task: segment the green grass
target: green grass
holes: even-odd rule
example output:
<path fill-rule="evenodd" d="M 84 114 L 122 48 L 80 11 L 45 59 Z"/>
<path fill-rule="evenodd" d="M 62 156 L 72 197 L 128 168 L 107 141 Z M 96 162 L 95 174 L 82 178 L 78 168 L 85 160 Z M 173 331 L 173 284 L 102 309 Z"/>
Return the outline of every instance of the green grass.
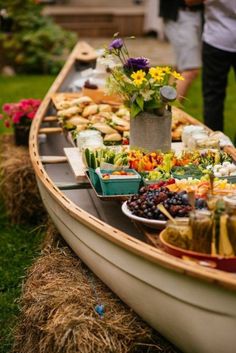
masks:
<path fill-rule="evenodd" d="M 54 76 L 48 76 L 32 75 L 28 76 L 24 75 L 19 75 L 12 77 L 4 77 L 0 76 L 0 109 L 4 103 L 16 102 L 24 98 L 29 98 L 42 99 L 51 85 L 55 78 Z M 5 128 L 2 123 L 0 126 L 0 133 L 6 132 L 10 132 L 10 130 Z"/>
<path fill-rule="evenodd" d="M 10 352 L 12 341 L 12 329 L 16 322 L 19 311 L 17 300 L 20 296 L 22 279 L 26 272 L 27 267 L 29 267 L 38 253 L 39 245 L 41 242 L 43 235 L 37 231 L 35 231 L 28 227 L 12 226 L 8 224 L 6 215 L 4 211 L 2 202 L 0 200 L 0 291 L 0 353 L 5 353 Z M 11 78 L 0 77 L 0 107 L 7 102 L 16 102 L 23 98 L 35 98 L 42 99 L 54 80 L 54 76 L 24 76 L 19 75 Z M 11 129 L 7 129 L 0 123 L 0 133 L 7 132 L 11 132 Z"/>
<path fill-rule="evenodd" d="M 1 214 L 0 219 L 0 317 L 0 353 L 6 353 L 10 351 L 12 338 L 11 329 L 15 324 L 18 311 L 17 299 L 20 294 L 22 278 L 25 274 L 25 269 L 30 265 L 37 254 L 38 248 L 43 235 L 32 231 L 28 228 L 9 226 L 0 200 L 0 210 Z M 20 75 L 15 77 L 7 78 L 0 77 L 0 107 L 7 102 L 16 102 L 20 99 L 25 98 L 43 98 L 43 97 L 55 78 L 51 76 L 28 76 Z M 233 140 L 236 133 L 236 115 L 235 92 L 235 82 L 233 73 L 230 74 L 228 92 L 226 101 L 225 118 L 225 131 Z M 201 120 L 202 116 L 201 82 L 199 77 L 192 86 L 185 104 L 185 110 L 195 117 Z M 0 123 L 0 133 L 9 131 Z"/>
<path fill-rule="evenodd" d="M 0 208 L 1 213 L 0 222 L 1 227 L 0 240 L 0 304 L 0 352 L 3 353 L 10 351 L 12 340 L 12 336 L 11 331 L 15 324 L 18 311 L 18 306 L 17 299 L 20 295 L 22 279 L 25 274 L 25 270 L 32 262 L 38 252 L 39 246 L 41 242 L 43 234 L 35 229 L 35 231 L 28 227 L 10 226 L 8 222 L 1 203 Z"/>

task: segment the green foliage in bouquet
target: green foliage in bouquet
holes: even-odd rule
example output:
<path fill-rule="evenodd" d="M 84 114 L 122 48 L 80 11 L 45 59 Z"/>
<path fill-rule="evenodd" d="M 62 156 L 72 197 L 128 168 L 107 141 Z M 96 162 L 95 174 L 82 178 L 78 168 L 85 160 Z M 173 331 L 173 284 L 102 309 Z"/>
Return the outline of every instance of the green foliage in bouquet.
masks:
<path fill-rule="evenodd" d="M 110 64 L 110 75 L 107 80 L 107 89 L 110 94 L 116 94 L 120 96 L 124 102 L 124 103 L 131 111 L 131 117 L 134 117 L 143 111 L 154 113 L 163 106 L 163 102 L 161 93 L 161 89 L 164 87 L 174 96 L 173 101 L 176 97 L 176 93 L 175 89 L 177 80 L 183 80 L 184 78 L 177 72 L 168 66 L 164 67 L 151 67 L 148 58 L 142 56 L 138 57 L 130 57 L 124 40 L 122 38 L 118 38 L 118 33 L 116 33 L 113 40 L 106 51 L 107 64 L 109 67 L 109 61 L 113 61 L 112 67 Z M 129 38 L 133 39 L 134 37 Z"/>
<path fill-rule="evenodd" d="M 63 30 L 48 17 L 41 15 L 42 7 L 36 0 L 7 0 L 9 1 L 0 0 L 0 9 L 6 9 L 8 14 L 12 19 L 12 24 L 11 33 L 0 33 L 0 44 L 3 49 L 5 60 L 8 64 L 12 65 L 20 72 L 46 73 L 55 74 L 60 70 L 66 57 L 76 42 L 76 34 Z"/>

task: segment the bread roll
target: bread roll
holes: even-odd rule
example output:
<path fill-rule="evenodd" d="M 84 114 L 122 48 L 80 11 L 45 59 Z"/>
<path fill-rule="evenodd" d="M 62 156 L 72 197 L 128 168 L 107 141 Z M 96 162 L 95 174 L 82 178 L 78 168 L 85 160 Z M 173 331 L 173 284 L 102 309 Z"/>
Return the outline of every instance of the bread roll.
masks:
<path fill-rule="evenodd" d="M 109 142 L 107 141 L 114 142 L 121 141 L 122 139 L 121 135 L 118 133 L 113 133 L 111 134 L 106 134 L 104 138 L 104 142 Z"/>
<path fill-rule="evenodd" d="M 83 108 L 84 107 L 92 103 L 93 103 L 93 101 L 90 97 L 86 96 L 82 96 L 82 97 L 77 98 L 73 100 L 75 102 L 73 103 Z"/>
<path fill-rule="evenodd" d="M 86 119 L 80 116 L 73 116 L 73 117 L 67 120 L 67 122 L 72 124 L 76 126 L 76 125 L 83 124 L 87 124 L 89 123 L 88 119 Z"/>
<path fill-rule="evenodd" d="M 116 133 L 116 130 L 111 127 L 105 123 L 96 123 L 92 125 L 92 127 L 100 131 L 105 134 L 109 134 Z"/>
<path fill-rule="evenodd" d="M 60 117 L 69 118 L 81 112 L 81 111 L 80 107 L 74 106 L 72 107 L 71 107 L 67 109 L 63 110 L 59 110 L 57 113 L 58 116 Z"/>
<path fill-rule="evenodd" d="M 106 104 L 99 104 L 99 112 L 112 112 L 112 109 L 110 105 Z"/>
<path fill-rule="evenodd" d="M 80 124 L 76 126 L 76 131 L 79 132 L 87 129 L 87 125 L 85 124 Z"/>
<path fill-rule="evenodd" d="M 94 124 L 95 123 L 101 123 L 106 122 L 106 119 L 100 114 L 96 114 L 91 116 L 88 118 L 89 121 Z"/>
<path fill-rule="evenodd" d="M 98 105 L 96 104 L 91 104 L 93 105 L 89 105 L 84 108 L 82 115 L 83 117 L 87 117 L 91 115 L 93 115 L 97 113 L 98 113 Z"/>
<path fill-rule="evenodd" d="M 130 113 L 128 109 L 123 107 L 119 108 L 119 109 L 116 113 L 117 116 L 128 116 L 129 118 L 130 114 Z"/>
<path fill-rule="evenodd" d="M 70 102 L 71 101 L 65 100 L 61 101 L 58 101 L 56 107 L 58 110 L 63 110 L 68 108 L 71 107 Z"/>

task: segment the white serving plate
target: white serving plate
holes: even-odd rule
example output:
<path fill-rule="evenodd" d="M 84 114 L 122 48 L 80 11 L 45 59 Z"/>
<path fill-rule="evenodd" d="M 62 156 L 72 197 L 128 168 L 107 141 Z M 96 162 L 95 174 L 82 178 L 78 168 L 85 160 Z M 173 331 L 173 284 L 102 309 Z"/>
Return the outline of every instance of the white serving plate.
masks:
<path fill-rule="evenodd" d="M 127 201 L 125 201 L 122 205 L 122 212 L 129 218 L 142 223 L 149 227 L 156 229 L 161 229 L 165 228 L 167 221 L 155 220 L 148 219 L 134 215 L 131 212 L 128 208 L 127 203 Z"/>

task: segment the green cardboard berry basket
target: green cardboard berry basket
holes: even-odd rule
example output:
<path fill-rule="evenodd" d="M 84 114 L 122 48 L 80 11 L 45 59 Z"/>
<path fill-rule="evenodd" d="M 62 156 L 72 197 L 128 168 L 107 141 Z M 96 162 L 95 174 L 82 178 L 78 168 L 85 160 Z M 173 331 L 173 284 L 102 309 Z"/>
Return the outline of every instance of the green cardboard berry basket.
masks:
<path fill-rule="evenodd" d="M 103 174 L 110 174 L 115 171 L 111 170 L 100 170 L 100 172 L 97 172 L 100 180 L 103 195 L 125 195 L 134 194 L 138 193 L 141 181 L 141 176 L 133 169 L 126 169 L 127 172 L 131 172 L 136 176 L 132 178 L 132 176 L 126 177 L 128 176 L 116 177 L 118 178 L 104 180 L 102 177 Z"/>
<path fill-rule="evenodd" d="M 96 169 L 90 168 L 88 170 L 89 177 L 93 185 L 97 191 L 98 192 L 102 192 L 101 184 L 100 179 L 98 175 L 95 170 Z"/>

